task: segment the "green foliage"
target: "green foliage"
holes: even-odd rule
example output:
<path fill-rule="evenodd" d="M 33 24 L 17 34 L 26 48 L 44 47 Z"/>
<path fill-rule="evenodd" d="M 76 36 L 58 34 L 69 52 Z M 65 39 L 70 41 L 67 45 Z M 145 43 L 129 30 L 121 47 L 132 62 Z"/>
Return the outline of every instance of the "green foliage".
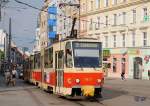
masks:
<path fill-rule="evenodd" d="M 0 60 L 4 59 L 4 52 L 0 50 Z"/>

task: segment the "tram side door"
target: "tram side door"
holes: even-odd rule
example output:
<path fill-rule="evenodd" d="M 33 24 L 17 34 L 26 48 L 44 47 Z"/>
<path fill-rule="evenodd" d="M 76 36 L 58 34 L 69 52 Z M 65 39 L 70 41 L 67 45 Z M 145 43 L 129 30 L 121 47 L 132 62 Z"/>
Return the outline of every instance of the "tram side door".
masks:
<path fill-rule="evenodd" d="M 64 80 L 63 82 L 64 76 L 64 52 L 62 51 L 57 51 L 59 52 L 55 52 L 55 63 L 56 77 L 56 91 L 57 93 L 61 93 L 60 89 L 61 91 L 61 87 L 63 87 L 63 84 Z"/>

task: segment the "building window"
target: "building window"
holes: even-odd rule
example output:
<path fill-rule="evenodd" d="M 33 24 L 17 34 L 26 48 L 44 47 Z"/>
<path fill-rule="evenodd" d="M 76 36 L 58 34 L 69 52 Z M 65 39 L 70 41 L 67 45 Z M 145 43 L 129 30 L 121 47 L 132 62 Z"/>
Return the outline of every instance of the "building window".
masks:
<path fill-rule="evenodd" d="M 142 19 L 143 21 L 146 17 L 147 15 L 148 17 L 148 12 L 147 8 L 143 8 L 143 15 Z"/>
<path fill-rule="evenodd" d="M 108 16 L 105 16 L 105 24 L 107 28 L 108 25 Z"/>
<path fill-rule="evenodd" d="M 114 41 L 113 46 L 116 47 L 116 35 L 113 35 L 113 39 Z"/>
<path fill-rule="evenodd" d="M 143 8 L 143 12 L 144 14 L 142 15 L 147 16 L 148 15 L 147 10 L 147 8 Z"/>
<path fill-rule="evenodd" d="M 125 47 L 125 34 L 122 34 L 122 46 Z"/>
<path fill-rule="evenodd" d="M 108 36 L 105 36 L 105 46 L 107 49 L 108 45 Z"/>
<path fill-rule="evenodd" d="M 116 72 L 117 70 L 117 58 L 113 58 L 113 72 Z"/>
<path fill-rule="evenodd" d="M 64 18 L 64 29 L 66 29 L 66 18 Z"/>
<path fill-rule="evenodd" d="M 92 0 L 90 6 L 91 4 L 91 12 L 93 9 L 93 2 Z"/>
<path fill-rule="evenodd" d="M 96 8 L 96 9 L 100 8 L 100 0 L 95 0 Z"/>
<path fill-rule="evenodd" d="M 86 21 L 82 21 L 83 29 L 84 32 L 86 29 Z"/>
<path fill-rule="evenodd" d="M 83 13 L 86 9 L 86 6 L 84 2 L 82 6 L 81 9 L 82 7 L 82 11 Z"/>
<path fill-rule="evenodd" d="M 97 22 L 95 24 L 95 28 L 96 30 L 100 29 L 100 17 L 97 17 Z"/>
<path fill-rule="evenodd" d="M 92 30 L 93 26 L 93 21 L 94 20 L 90 19 L 89 30 Z"/>
<path fill-rule="evenodd" d="M 125 25 L 126 23 L 126 12 L 123 12 L 123 17 L 122 15 L 123 20 L 122 24 Z"/>
<path fill-rule="evenodd" d="M 143 32 L 143 46 L 147 46 L 147 32 Z"/>
<path fill-rule="evenodd" d="M 104 7 L 108 7 L 109 3 L 109 0 L 104 0 Z"/>
<path fill-rule="evenodd" d="M 117 24 L 117 14 L 114 14 L 114 21 L 113 25 L 116 26 Z"/>
<path fill-rule="evenodd" d="M 136 10 L 131 11 L 133 12 L 133 24 L 137 23 L 136 22 Z"/>
<path fill-rule="evenodd" d="M 112 4 L 115 5 L 117 4 L 118 0 L 112 0 Z"/>
<path fill-rule="evenodd" d="M 135 47 L 135 31 L 132 31 L 132 46 Z"/>
<path fill-rule="evenodd" d="M 126 2 L 126 0 L 121 0 L 121 2 Z"/>

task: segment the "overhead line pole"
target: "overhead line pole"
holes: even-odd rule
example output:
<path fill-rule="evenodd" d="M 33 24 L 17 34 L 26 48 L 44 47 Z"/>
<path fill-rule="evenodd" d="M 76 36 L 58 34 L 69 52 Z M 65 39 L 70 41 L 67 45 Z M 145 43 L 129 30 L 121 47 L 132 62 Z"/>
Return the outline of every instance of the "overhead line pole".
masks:
<path fill-rule="evenodd" d="M 9 43 L 8 50 L 8 63 L 9 67 L 8 67 L 10 70 L 11 66 L 11 18 L 9 18 L 9 41 L 8 45 Z"/>

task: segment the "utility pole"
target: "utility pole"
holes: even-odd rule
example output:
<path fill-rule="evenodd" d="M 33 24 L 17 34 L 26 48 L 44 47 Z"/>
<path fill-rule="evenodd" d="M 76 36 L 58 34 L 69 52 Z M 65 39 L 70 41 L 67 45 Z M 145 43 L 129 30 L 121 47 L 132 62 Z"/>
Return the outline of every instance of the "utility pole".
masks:
<path fill-rule="evenodd" d="M 8 67 L 10 70 L 11 66 L 11 17 L 9 20 L 9 41 L 8 45 L 9 43 L 8 48 Z"/>

